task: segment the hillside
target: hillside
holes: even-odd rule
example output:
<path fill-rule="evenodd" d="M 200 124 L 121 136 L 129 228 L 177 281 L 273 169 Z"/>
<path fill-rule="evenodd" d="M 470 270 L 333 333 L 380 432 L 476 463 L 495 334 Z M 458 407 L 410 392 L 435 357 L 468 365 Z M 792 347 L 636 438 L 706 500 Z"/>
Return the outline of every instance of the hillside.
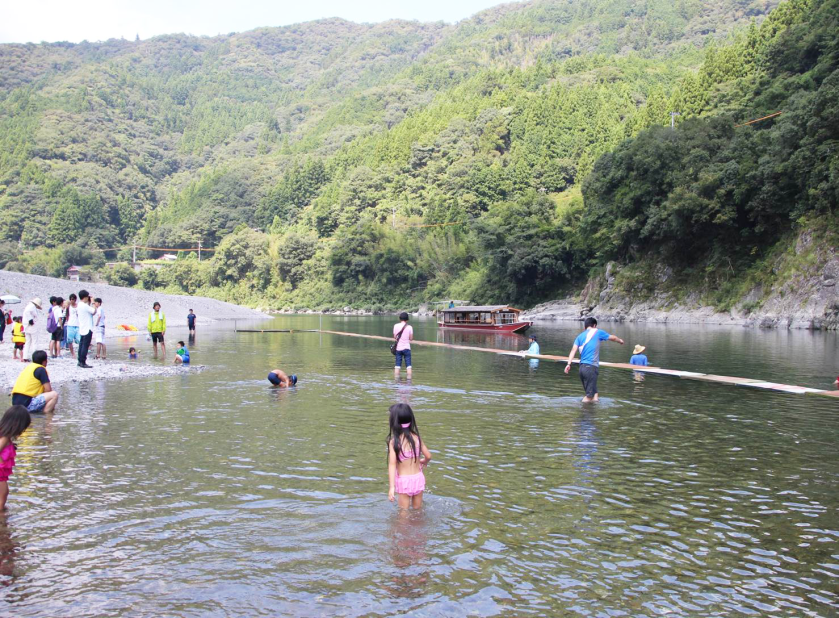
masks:
<path fill-rule="evenodd" d="M 107 259 L 126 259 L 130 243 L 159 247 L 215 247 L 215 258 L 204 263 L 188 258 L 138 284 L 149 289 L 205 294 L 268 306 L 393 306 L 448 296 L 532 304 L 581 287 L 611 261 L 629 268 L 651 250 L 673 266 L 682 285 L 697 287 L 690 268 L 715 273 L 728 255 L 732 272 L 746 272 L 798 232 L 803 220 L 813 216 L 830 229 L 833 197 L 821 197 L 820 179 L 780 187 L 777 195 L 741 197 L 739 186 L 771 187 L 772 174 L 759 176 L 760 154 L 734 172 L 725 165 L 767 145 L 775 128 L 789 136 L 793 114 L 734 134 L 732 125 L 779 109 L 798 92 L 817 93 L 829 75 L 832 33 L 801 15 L 800 2 L 787 2 L 763 22 L 773 3 L 537 0 L 496 7 L 455 25 L 395 21 L 364 26 L 336 19 L 209 38 L 172 35 L 146 41 L 0 46 L 0 263 L 9 269 L 56 275 L 71 262 L 103 265 L 102 248 Z M 796 48 L 806 61 L 794 67 L 786 49 L 815 34 L 825 40 Z M 805 3 L 830 21 L 830 2 Z M 823 148 L 835 137 L 816 129 L 813 145 Z M 706 184 L 705 166 L 731 186 Z M 730 305 L 739 288 L 709 302 Z M 680 111 L 676 132 L 669 129 L 670 111 Z M 743 198 L 742 213 L 728 203 L 731 196 Z M 836 160 L 829 148 L 822 160 L 829 170 Z M 641 156 L 649 176 L 637 176 Z M 811 146 L 796 139 L 793 150 Z"/>

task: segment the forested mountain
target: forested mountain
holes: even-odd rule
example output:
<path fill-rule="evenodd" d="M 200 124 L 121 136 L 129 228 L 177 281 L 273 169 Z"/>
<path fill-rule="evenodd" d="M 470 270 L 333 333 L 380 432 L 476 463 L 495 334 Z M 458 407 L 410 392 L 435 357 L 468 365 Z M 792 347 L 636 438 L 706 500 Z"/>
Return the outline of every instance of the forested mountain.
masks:
<path fill-rule="evenodd" d="M 144 271 L 140 285 L 204 293 L 275 306 L 395 305 L 444 296 L 527 303 L 547 298 L 610 260 L 633 262 L 653 251 L 686 268 L 732 258 L 731 267 L 747 269 L 802 216 L 833 211 L 836 200 L 836 154 L 829 113 L 835 113 L 835 2 L 790 0 L 763 19 L 774 3 L 737 1 L 535 0 L 496 7 L 454 25 L 394 21 L 366 26 L 335 19 L 209 38 L 174 34 L 145 41 L 0 46 L 0 263 L 12 269 L 56 275 L 68 262 L 103 261 L 90 249 L 121 248 L 105 256 L 126 258 L 130 243 L 166 247 L 216 246 L 215 258 L 198 264 L 193 255 L 164 271 Z M 783 109 L 783 116 L 734 130 L 735 123 Z M 676 130 L 669 129 L 670 111 L 679 112 Z M 821 118 L 829 128 L 811 126 L 811 118 Z"/>

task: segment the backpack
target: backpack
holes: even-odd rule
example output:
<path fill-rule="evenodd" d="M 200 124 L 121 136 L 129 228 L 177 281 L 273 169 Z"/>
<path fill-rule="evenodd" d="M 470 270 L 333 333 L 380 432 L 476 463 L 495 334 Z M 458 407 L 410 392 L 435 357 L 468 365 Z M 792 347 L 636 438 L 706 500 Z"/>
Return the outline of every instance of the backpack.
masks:
<path fill-rule="evenodd" d="M 58 326 L 52 306 L 48 312 L 47 320 L 46 329 L 49 333 L 53 333 L 57 330 Z"/>

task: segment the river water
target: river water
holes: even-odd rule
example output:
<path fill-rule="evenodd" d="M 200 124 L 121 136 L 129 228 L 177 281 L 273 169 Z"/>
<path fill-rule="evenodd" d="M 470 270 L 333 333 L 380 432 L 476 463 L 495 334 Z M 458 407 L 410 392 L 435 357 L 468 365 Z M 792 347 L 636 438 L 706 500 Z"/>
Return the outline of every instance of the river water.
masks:
<path fill-rule="evenodd" d="M 601 369 L 601 404 L 584 406 L 576 370 L 564 377 L 562 365 L 459 350 L 414 347 L 414 382 L 394 381 L 386 342 L 311 333 L 251 334 L 204 328 L 192 348 L 193 362 L 208 368 L 180 376 L 61 386 L 62 402 L 53 418 L 38 417 L 20 441 L 7 518 L 0 521 L 0 591 L 4 616 L 753 616 L 835 616 L 839 611 L 839 458 L 839 402 L 655 376 L 637 382 L 629 371 Z M 830 388 L 839 366 L 836 334 L 605 324 L 631 345 L 603 344 L 602 360 L 627 361 L 633 343 L 647 344 L 651 361 L 661 366 Z M 421 434 L 433 453 L 424 510 L 401 517 L 386 498 L 385 436 L 387 407 L 400 400 L 414 406 Z M 525 337 L 437 332 L 433 322 L 418 321 L 415 338 L 515 349 L 527 347 Z M 379 334 L 390 332 L 390 318 L 324 318 L 324 328 Z M 545 353 L 567 353 L 578 325 L 536 326 Z M 300 385 L 288 391 L 271 389 L 264 377 L 275 366 L 300 375 Z M 318 316 L 288 316 L 259 327 L 318 328 Z M 134 339 L 111 344 L 111 357 L 122 356 Z"/>

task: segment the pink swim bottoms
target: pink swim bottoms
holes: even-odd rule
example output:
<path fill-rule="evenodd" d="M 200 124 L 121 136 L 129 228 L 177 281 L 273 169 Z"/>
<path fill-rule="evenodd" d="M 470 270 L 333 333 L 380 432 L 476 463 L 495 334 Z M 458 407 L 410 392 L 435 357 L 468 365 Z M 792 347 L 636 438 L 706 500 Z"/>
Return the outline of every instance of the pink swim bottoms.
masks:
<path fill-rule="evenodd" d="M 409 496 L 414 496 L 423 492 L 425 488 L 425 480 L 423 472 L 420 472 L 416 474 L 404 476 L 397 475 L 395 482 L 395 490 L 397 494 L 401 494 Z"/>

